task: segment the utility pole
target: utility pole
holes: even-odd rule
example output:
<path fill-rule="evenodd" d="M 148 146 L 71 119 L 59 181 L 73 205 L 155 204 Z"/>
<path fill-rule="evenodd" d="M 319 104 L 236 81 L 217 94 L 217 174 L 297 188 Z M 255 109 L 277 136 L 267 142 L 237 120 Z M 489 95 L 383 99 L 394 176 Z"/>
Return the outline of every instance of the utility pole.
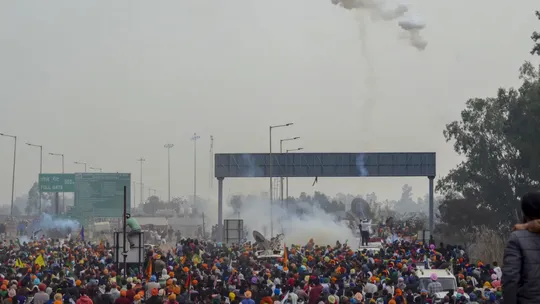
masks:
<path fill-rule="evenodd" d="M 199 138 L 200 140 L 200 136 L 198 136 L 195 132 L 191 139 L 194 143 L 194 182 L 193 199 L 193 203 L 195 206 L 196 202 L 196 197 L 197 191 L 196 183 L 197 185 L 196 177 L 197 165 L 196 167 L 197 162 L 196 159 L 197 161 L 196 155 L 197 157 L 196 143 Z"/>
<path fill-rule="evenodd" d="M 283 176 L 280 176 L 280 184 L 279 182 L 280 190 L 280 195 L 281 205 L 283 205 L 284 201 L 284 190 L 283 183 L 284 179 Z M 280 153 L 283 153 L 283 142 L 295 140 L 299 139 L 301 137 L 294 137 L 290 138 L 280 139 Z"/>
<path fill-rule="evenodd" d="M 206 239 L 205 228 L 205 215 L 203 211 L 202 216 L 202 231 L 203 236 L 202 237 L 204 241 Z"/>
<path fill-rule="evenodd" d="M 288 206 L 289 206 L 288 202 L 289 192 L 289 188 L 288 177 L 286 177 L 286 195 L 287 209 L 288 211 Z M 301 148 L 291 149 L 287 149 L 286 151 L 287 155 L 289 152 L 298 151 L 300 151 L 304 149 L 300 147 Z M 288 160 L 289 160 L 288 154 L 287 156 L 287 161 L 286 165 L 289 166 Z"/>
<path fill-rule="evenodd" d="M 133 205 L 136 204 L 136 182 L 133 182 Z"/>
<path fill-rule="evenodd" d="M 143 191 L 143 162 L 147 161 L 142 157 L 136 161 L 140 162 L 140 207 L 142 207 L 144 203 L 143 196 L 144 196 Z"/>
<path fill-rule="evenodd" d="M 168 158 L 168 201 L 170 204 L 171 200 L 171 173 L 170 154 L 170 149 L 174 147 L 174 145 L 169 143 L 170 144 L 167 144 L 163 147 L 167 148 Z"/>
<path fill-rule="evenodd" d="M 49 155 L 54 156 L 61 156 L 62 166 L 62 174 L 64 174 L 64 154 L 58 153 L 49 153 Z M 65 194 L 66 193 L 62 192 L 62 211 L 65 211 Z"/>
<path fill-rule="evenodd" d="M 76 161 L 76 162 L 73 163 L 75 164 L 84 165 L 84 172 L 87 172 L 87 163 L 85 162 L 80 162 Z"/>
<path fill-rule="evenodd" d="M 43 146 L 41 145 L 37 145 L 29 143 L 26 143 L 28 146 L 37 147 L 40 149 L 40 174 L 42 174 L 42 167 L 43 161 L 42 163 L 43 157 Z M 41 191 L 39 191 L 39 207 L 38 211 L 39 215 L 41 213 L 42 203 L 42 196 L 43 198 Z"/>
<path fill-rule="evenodd" d="M 14 191 L 15 179 L 16 159 L 17 138 L 17 136 L 0 133 L 0 137 L 1 136 L 9 137 L 14 139 L 13 161 L 12 181 L 11 198 L 11 205 L 10 214 L 11 218 L 13 218 L 14 198 Z"/>
<path fill-rule="evenodd" d="M 214 161 L 214 157 L 213 146 L 214 139 L 212 135 L 210 135 L 210 139 L 209 164 L 209 186 L 211 190 L 213 187 L 213 171 L 214 167 L 213 165 Z"/>
<path fill-rule="evenodd" d="M 275 128 L 287 127 L 293 125 L 293 123 L 288 123 L 286 124 L 269 126 L 269 167 L 270 189 L 269 193 L 270 197 L 270 223 L 271 237 L 273 237 L 273 178 L 272 171 L 273 167 L 272 144 L 272 130 Z"/>

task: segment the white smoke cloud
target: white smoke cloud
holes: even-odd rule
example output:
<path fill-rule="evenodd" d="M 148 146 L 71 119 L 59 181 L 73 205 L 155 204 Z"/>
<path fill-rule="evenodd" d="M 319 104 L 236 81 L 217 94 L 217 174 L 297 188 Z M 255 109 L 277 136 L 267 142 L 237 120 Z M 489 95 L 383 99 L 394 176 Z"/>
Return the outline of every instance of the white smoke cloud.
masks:
<path fill-rule="evenodd" d="M 268 200 L 257 198 L 246 202 L 244 197 L 243 205 L 239 214 L 234 212 L 231 206 L 224 206 L 224 219 L 234 219 L 238 218 L 243 219 L 244 225 L 248 231 L 248 239 L 252 239 L 252 231 L 256 230 L 264 234 L 269 238 L 271 230 L 270 225 L 271 213 L 273 220 L 273 228 L 274 236 L 282 232 L 285 236 L 284 241 L 288 244 L 306 244 L 312 237 L 317 244 L 329 244 L 333 245 L 338 240 L 343 243 L 348 240 L 351 243 L 357 242 L 356 238 L 345 222 L 338 223 L 334 221 L 335 215 L 328 214 L 316 205 L 313 206 L 306 202 L 298 202 L 290 204 L 289 209 L 285 206 L 281 207 L 281 202 L 275 202 L 272 211 Z M 298 216 L 296 211 L 300 209 L 305 212 L 302 216 Z"/>
<path fill-rule="evenodd" d="M 409 7 L 402 3 L 394 3 L 389 0 L 330 0 L 333 4 L 338 5 L 348 10 L 353 10 L 367 12 L 370 14 L 373 21 L 381 20 L 386 21 L 397 21 L 397 26 L 405 31 L 410 44 L 417 49 L 421 51 L 425 49 L 427 45 L 427 41 L 422 37 L 421 32 L 425 27 L 425 24 L 415 19 L 409 13 Z"/>
<path fill-rule="evenodd" d="M 43 229 L 43 230 L 52 229 L 65 229 L 69 228 L 74 231 L 78 229 L 80 225 L 78 221 L 69 219 L 56 218 L 46 213 L 44 213 L 40 218 L 40 219 L 37 223 L 36 228 Z"/>

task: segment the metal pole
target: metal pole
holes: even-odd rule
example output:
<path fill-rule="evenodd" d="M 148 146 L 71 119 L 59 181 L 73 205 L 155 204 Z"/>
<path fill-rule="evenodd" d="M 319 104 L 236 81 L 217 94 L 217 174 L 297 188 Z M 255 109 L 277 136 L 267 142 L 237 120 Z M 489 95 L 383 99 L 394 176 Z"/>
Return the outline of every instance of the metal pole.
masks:
<path fill-rule="evenodd" d="M 281 205 L 283 206 L 284 199 L 283 194 L 284 196 L 283 181 L 283 174 L 280 174 L 280 197 Z M 283 152 L 283 143 L 284 139 L 280 140 L 280 154 L 284 153 Z"/>
<path fill-rule="evenodd" d="M 205 237 L 205 215 L 203 211 L 202 214 L 202 238 L 203 240 L 207 239 Z"/>
<path fill-rule="evenodd" d="M 123 215 L 124 220 L 123 223 L 123 248 L 124 264 L 123 268 L 124 270 L 124 274 L 123 276 L 125 280 L 127 277 L 127 252 L 130 250 L 126 250 L 126 237 L 127 217 L 127 186 L 124 186 L 124 190 Z"/>
<path fill-rule="evenodd" d="M 11 217 L 13 217 L 14 199 L 14 188 L 15 180 L 16 162 L 16 154 L 17 142 L 17 138 L 18 137 L 14 136 L 14 150 L 13 161 L 12 180 L 12 184 L 11 203 L 11 208 L 10 213 Z"/>
<path fill-rule="evenodd" d="M 133 182 L 133 204 L 137 203 L 136 202 L 136 182 Z"/>
<path fill-rule="evenodd" d="M 272 179 L 273 181 L 272 172 L 272 126 L 270 126 L 269 129 L 269 168 L 270 188 L 269 196 L 270 200 L 270 223 L 271 237 L 273 237 L 273 188 Z"/>
<path fill-rule="evenodd" d="M 11 202 L 10 215 L 12 217 L 13 217 L 14 199 L 14 188 L 15 180 L 16 162 L 16 158 L 17 140 L 17 136 L 0 133 L 0 136 L 10 137 L 14 139 L 14 144 L 13 161 L 12 180 Z"/>
<path fill-rule="evenodd" d="M 213 187 L 213 166 L 213 145 L 214 139 L 212 135 L 210 135 L 210 150 L 209 152 L 210 156 L 210 160 L 209 165 L 210 163 L 209 178 L 209 184 L 211 190 Z"/>
<path fill-rule="evenodd" d="M 224 178 L 219 176 L 218 181 L 218 221 L 217 230 L 218 228 L 217 235 L 217 241 L 222 243 L 223 239 L 223 182 Z"/>
<path fill-rule="evenodd" d="M 170 155 L 170 149 L 174 147 L 174 145 L 172 144 L 167 144 L 163 147 L 167 148 L 168 158 L 168 202 L 171 202 L 171 181 L 171 174 Z"/>
<path fill-rule="evenodd" d="M 191 139 L 193 140 L 194 144 L 194 174 L 193 179 L 194 179 L 193 198 L 193 202 L 194 206 L 196 204 L 197 186 L 197 179 L 196 181 L 197 175 L 196 176 L 197 168 L 197 160 L 196 156 L 197 156 L 196 144 L 197 140 L 201 137 L 194 133 L 193 137 Z"/>
<path fill-rule="evenodd" d="M 429 204 L 429 223 L 430 235 L 432 235 L 434 230 L 434 176 L 430 176 L 429 178 L 428 176 L 429 184 L 429 190 L 428 194 Z"/>
<path fill-rule="evenodd" d="M 62 192 L 62 212 L 65 212 L 65 194 L 66 193 Z M 64 168 L 65 170 L 64 154 L 61 154 L 62 160 L 62 174 L 66 173 L 65 172 Z"/>
<path fill-rule="evenodd" d="M 43 153 L 43 147 L 44 146 L 40 145 L 40 174 L 42 174 L 42 167 L 43 161 L 42 163 L 43 157 L 42 159 Z M 39 213 L 41 213 L 42 207 L 42 202 L 43 196 L 41 191 L 40 190 L 39 197 L 40 195 L 39 206 Z"/>
<path fill-rule="evenodd" d="M 289 191 L 288 184 L 288 175 L 285 179 L 286 185 L 286 203 L 287 209 L 288 211 L 289 203 L 289 199 L 288 201 L 289 194 L 288 189 Z M 286 150 L 286 161 L 287 171 L 289 171 L 288 164 L 289 166 L 289 158 L 288 156 L 289 150 Z"/>
<path fill-rule="evenodd" d="M 289 188 L 288 177 L 285 178 L 286 182 L 286 192 L 287 208 L 288 206 Z M 286 152 L 288 154 L 288 153 L 292 151 L 300 151 L 304 149 L 302 148 L 297 148 L 295 149 L 287 149 Z M 288 167 L 289 165 L 289 159 L 288 155 L 287 155 L 287 158 L 286 163 Z"/>
<path fill-rule="evenodd" d="M 138 207 L 142 207 L 144 203 L 143 198 L 144 194 L 143 193 L 143 163 L 145 160 L 145 159 L 141 157 L 141 158 L 136 161 L 139 161 L 140 163 L 140 206 Z"/>
<path fill-rule="evenodd" d="M 170 159 L 170 148 L 166 149 L 168 150 L 168 200 L 169 204 L 171 200 L 170 188 L 171 190 L 171 176 Z"/>

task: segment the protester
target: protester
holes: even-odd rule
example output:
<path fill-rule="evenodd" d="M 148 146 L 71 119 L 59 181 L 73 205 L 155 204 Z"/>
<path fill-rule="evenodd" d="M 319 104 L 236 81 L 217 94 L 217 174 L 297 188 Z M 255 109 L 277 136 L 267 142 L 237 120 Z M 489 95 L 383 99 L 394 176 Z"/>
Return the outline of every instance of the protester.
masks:
<path fill-rule="evenodd" d="M 307 240 L 305 244 L 290 244 L 282 257 L 257 258 L 252 243 L 229 246 L 219 243 L 194 239 L 183 239 L 177 244 L 166 247 L 155 246 L 147 251 L 144 265 L 128 265 L 131 269 L 124 276 L 123 263 L 115 264 L 115 254 L 122 254 L 100 242 L 89 242 L 76 237 L 60 242 L 56 239 L 44 238 L 24 242 L 8 241 L 0 243 L 0 303 L 35 304 L 236 304 L 321 304 L 422 303 L 432 303 L 436 300 L 458 304 L 470 299 L 479 304 L 495 303 L 501 299 L 501 271 L 504 283 L 513 282 L 506 276 L 506 260 L 502 270 L 496 262 L 490 265 L 470 260 L 462 247 L 441 244 L 437 249 L 433 243 L 424 243 L 413 238 L 392 237 L 390 241 L 383 241 L 381 250 L 358 249 L 358 241 L 337 241 L 334 245 L 316 244 L 316 238 Z M 419 267 L 451 269 L 455 275 L 457 290 L 445 290 L 440 278 L 435 275 L 422 279 L 417 276 Z M 529 221 L 512 235 L 516 238 L 521 234 L 535 235 L 535 222 Z M 396 224 L 391 227 L 384 227 L 389 235 L 404 234 L 406 229 Z M 530 220 L 536 218 L 528 211 L 530 206 L 526 205 L 523 210 Z M 446 299 L 435 298 L 437 293 L 444 293 Z M 130 228 L 137 231 L 138 224 Z"/>
<path fill-rule="evenodd" d="M 523 196 L 521 202 L 521 208 L 523 215 L 523 224 L 519 224 L 515 225 L 514 230 L 511 234 L 504 253 L 504 258 L 502 272 L 503 297 L 505 303 L 540 303 L 540 290 L 539 286 L 540 278 L 540 192 L 530 192 Z"/>

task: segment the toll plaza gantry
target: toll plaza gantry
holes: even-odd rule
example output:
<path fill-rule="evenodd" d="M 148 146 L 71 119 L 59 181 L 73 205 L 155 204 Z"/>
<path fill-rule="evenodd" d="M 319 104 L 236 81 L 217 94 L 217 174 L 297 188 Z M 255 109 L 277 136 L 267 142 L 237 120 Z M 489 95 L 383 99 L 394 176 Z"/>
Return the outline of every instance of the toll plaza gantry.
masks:
<path fill-rule="evenodd" d="M 223 183 L 225 178 L 268 178 L 287 177 L 291 178 L 310 177 L 428 177 L 429 213 L 429 230 L 433 232 L 434 224 L 434 179 L 436 175 L 436 152 L 385 152 L 382 153 L 251 153 L 215 154 L 215 176 L 218 181 L 218 241 L 221 242 L 223 237 Z"/>

